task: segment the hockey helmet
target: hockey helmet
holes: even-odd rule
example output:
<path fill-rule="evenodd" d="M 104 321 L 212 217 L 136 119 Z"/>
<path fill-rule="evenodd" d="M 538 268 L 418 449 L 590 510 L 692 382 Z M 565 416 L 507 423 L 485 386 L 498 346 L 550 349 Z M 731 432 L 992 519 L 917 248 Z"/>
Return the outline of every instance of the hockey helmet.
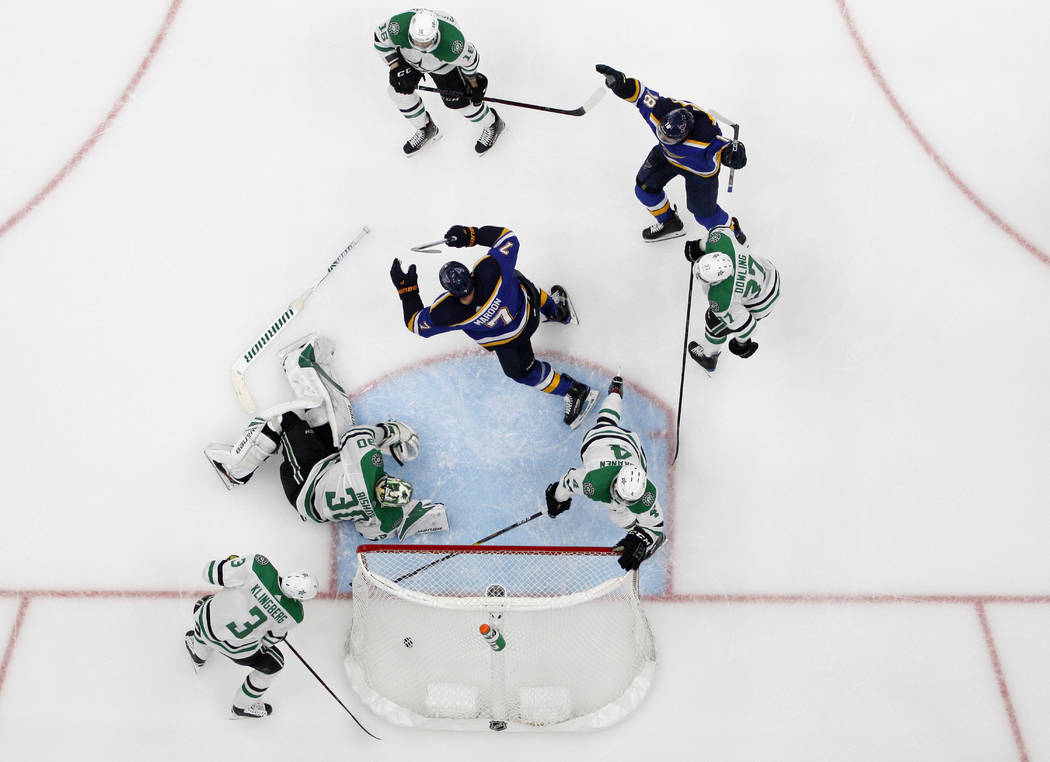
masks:
<path fill-rule="evenodd" d="M 694 126 L 694 116 L 689 108 L 676 108 L 667 113 L 657 124 L 656 134 L 661 143 L 672 145 L 682 143 L 688 136 Z"/>
<path fill-rule="evenodd" d="M 439 280 L 442 287 L 454 297 L 461 298 L 466 296 L 473 292 L 475 285 L 473 275 L 465 265 L 457 261 L 449 261 L 442 266 L 439 272 Z"/>
<path fill-rule="evenodd" d="M 306 571 L 298 570 L 280 578 L 279 585 L 282 593 L 289 598 L 301 601 L 310 600 L 316 596 L 319 588 L 317 580 L 312 574 Z"/>
<path fill-rule="evenodd" d="M 385 508 L 396 508 L 406 506 L 412 498 L 413 486 L 408 482 L 399 478 L 384 474 L 375 484 L 375 497 L 380 507 Z"/>
<path fill-rule="evenodd" d="M 708 285 L 712 285 L 722 282 L 732 275 L 733 271 L 732 260 L 728 254 L 719 251 L 706 254 L 699 259 L 696 264 L 696 277 Z"/>
<path fill-rule="evenodd" d="M 619 471 L 613 481 L 612 488 L 612 498 L 618 502 L 628 504 L 638 501 L 645 493 L 647 485 L 647 475 L 643 469 L 635 465 L 624 465 Z"/>
<path fill-rule="evenodd" d="M 419 10 L 412 16 L 409 26 L 409 39 L 413 47 L 424 52 L 430 52 L 436 48 L 440 40 L 439 23 L 437 16 L 432 10 Z"/>

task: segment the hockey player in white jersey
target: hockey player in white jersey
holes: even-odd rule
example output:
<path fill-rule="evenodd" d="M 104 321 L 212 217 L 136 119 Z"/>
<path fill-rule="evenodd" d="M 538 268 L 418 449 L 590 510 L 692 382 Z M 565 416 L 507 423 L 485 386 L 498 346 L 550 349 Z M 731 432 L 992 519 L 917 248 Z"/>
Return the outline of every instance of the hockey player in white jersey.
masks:
<path fill-rule="evenodd" d="M 619 565 L 626 570 L 637 569 L 644 560 L 652 556 L 665 539 L 663 518 L 655 485 L 647 478 L 645 453 L 637 435 L 619 425 L 622 413 L 623 381 L 619 376 L 612 378 L 607 396 L 601 404 L 596 425 L 585 434 L 581 449 L 582 467 L 569 469 L 560 481 L 549 484 L 546 489 L 546 514 L 553 518 L 571 507 L 571 495 L 577 494 L 605 504 L 611 519 L 616 525 L 629 531 L 618 546 L 621 550 Z"/>
<path fill-rule="evenodd" d="M 274 707 L 262 700 L 273 680 L 283 667 L 284 659 L 278 645 L 291 629 L 303 621 L 303 602 L 318 595 L 317 579 L 307 571 L 296 571 L 282 576 L 264 555 L 253 554 L 243 557 L 235 555 L 211 561 L 204 567 L 203 576 L 208 583 L 221 586 L 222 590 L 199 599 L 194 606 L 194 627 L 185 634 L 185 645 L 196 672 L 203 667 L 213 652 L 218 652 L 238 664 L 252 669 L 234 695 L 231 718 L 261 718 L 272 713 Z"/>
<path fill-rule="evenodd" d="M 692 271 L 707 297 L 709 306 L 705 314 L 705 331 L 703 342 L 690 341 L 688 347 L 689 355 L 709 373 L 715 370 L 721 349 L 728 339 L 729 352 L 743 358 L 751 357 L 758 350 L 758 343 L 751 338 L 759 321 L 768 316 L 780 294 L 780 276 L 772 261 L 753 254 L 735 217 L 725 225 L 711 229 L 703 246 L 700 240 L 686 241 L 685 256 L 692 263 Z"/>
<path fill-rule="evenodd" d="M 411 157 L 429 142 L 439 139 L 441 133 L 415 90 L 424 75 L 428 75 L 441 92 L 442 101 L 447 108 L 460 111 L 465 118 L 483 128 L 475 146 L 476 154 L 483 155 L 491 148 L 505 128 L 504 120 L 483 101 L 489 80 L 478 71 L 479 57 L 476 47 L 468 41 L 451 16 L 441 12 L 418 8 L 396 14 L 379 26 L 374 32 L 374 46 L 389 68 L 390 96 L 405 118 L 417 129 L 404 145 L 403 152 Z"/>
<path fill-rule="evenodd" d="M 254 418 L 236 446 L 214 443 L 205 452 L 228 487 L 245 483 L 268 458 L 280 448 L 283 455 L 280 474 L 286 497 L 304 522 L 352 521 L 360 534 L 371 542 L 393 537 L 402 540 L 419 533 L 442 531 L 449 529 L 444 504 L 415 499 L 411 483 L 386 473 L 383 454 L 391 455 L 400 465 L 419 456 L 420 444 L 418 433 L 401 421 L 384 421 L 372 426 L 355 424 L 347 394 L 333 377 L 329 363 L 335 351 L 330 342 L 311 334 L 281 351 L 286 376 L 298 399 L 270 409 Z"/>

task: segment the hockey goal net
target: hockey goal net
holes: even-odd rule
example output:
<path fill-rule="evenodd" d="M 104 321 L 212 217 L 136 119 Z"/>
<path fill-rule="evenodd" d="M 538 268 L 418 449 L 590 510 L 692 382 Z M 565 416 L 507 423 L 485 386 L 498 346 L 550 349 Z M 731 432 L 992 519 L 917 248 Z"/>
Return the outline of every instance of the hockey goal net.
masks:
<path fill-rule="evenodd" d="M 345 664 L 355 693 L 377 714 L 399 725 L 456 729 L 591 729 L 612 725 L 636 707 L 647 692 L 655 666 L 654 640 L 639 602 L 637 571 L 625 573 L 617 563 L 617 553 L 606 548 L 493 546 L 364 545 L 358 548 L 358 570 L 353 583 L 353 622 L 347 639 Z M 480 632 L 485 628 L 494 646 Z"/>

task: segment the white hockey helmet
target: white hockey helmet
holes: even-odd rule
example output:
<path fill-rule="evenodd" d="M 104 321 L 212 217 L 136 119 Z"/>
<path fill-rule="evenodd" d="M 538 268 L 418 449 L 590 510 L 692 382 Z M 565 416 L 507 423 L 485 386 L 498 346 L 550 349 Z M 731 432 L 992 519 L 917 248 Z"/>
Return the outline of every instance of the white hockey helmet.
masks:
<path fill-rule="evenodd" d="M 627 465 L 622 467 L 614 478 L 612 486 L 612 497 L 618 502 L 627 504 L 636 502 L 645 494 L 647 483 L 647 474 L 643 469 L 635 465 Z"/>
<path fill-rule="evenodd" d="M 729 255 L 723 252 L 712 252 L 701 257 L 696 264 L 696 277 L 709 285 L 720 283 L 732 275 L 733 271 L 733 263 Z"/>
<path fill-rule="evenodd" d="M 407 505 L 411 499 L 413 492 L 413 486 L 408 482 L 399 478 L 384 474 L 375 484 L 375 496 L 378 503 L 381 507 L 388 508 L 403 507 Z"/>
<path fill-rule="evenodd" d="M 412 16 L 409 26 L 409 39 L 413 47 L 424 52 L 429 52 L 436 48 L 440 40 L 439 23 L 437 15 L 431 10 L 419 10 Z"/>
<path fill-rule="evenodd" d="M 317 579 L 307 571 L 298 570 L 281 577 L 279 582 L 281 591 L 286 597 L 301 601 L 310 600 L 317 595 L 319 588 Z"/>

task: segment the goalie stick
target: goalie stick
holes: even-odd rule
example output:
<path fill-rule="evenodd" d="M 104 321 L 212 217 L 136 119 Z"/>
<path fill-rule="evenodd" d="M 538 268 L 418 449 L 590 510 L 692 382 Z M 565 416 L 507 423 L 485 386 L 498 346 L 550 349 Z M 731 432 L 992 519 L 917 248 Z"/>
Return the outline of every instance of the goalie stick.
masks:
<path fill-rule="evenodd" d="M 234 391 L 243 410 L 250 415 L 256 411 L 255 403 L 246 385 L 245 374 L 250 363 L 253 362 L 266 345 L 286 326 L 289 320 L 301 311 L 314 292 L 336 267 L 370 230 L 367 226 L 364 226 L 355 238 L 331 263 L 324 274 L 305 291 L 293 300 L 288 306 L 270 325 L 256 341 L 241 356 L 231 367 L 231 379 Z"/>
<path fill-rule="evenodd" d="M 733 142 L 738 141 L 739 133 L 739 124 L 729 119 L 713 109 L 706 109 L 707 113 L 714 117 L 718 121 L 726 124 L 733 129 Z M 729 175 L 727 189 L 727 193 L 732 193 L 734 185 L 734 177 L 735 169 L 731 168 Z"/>
<path fill-rule="evenodd" d="M 574 109 L 564 109 L 486 96 L 482 98 L 483 101 L 559 114 L 574 116 L 581 116 L 590 111 L 604 96 L 607 88 L 603 85 L 594 92 L 583 105 Z M 464 96 L 463 91 L 444 89 L 420 85 L 416 89 L 440 94 L 444 96 Z"/>

